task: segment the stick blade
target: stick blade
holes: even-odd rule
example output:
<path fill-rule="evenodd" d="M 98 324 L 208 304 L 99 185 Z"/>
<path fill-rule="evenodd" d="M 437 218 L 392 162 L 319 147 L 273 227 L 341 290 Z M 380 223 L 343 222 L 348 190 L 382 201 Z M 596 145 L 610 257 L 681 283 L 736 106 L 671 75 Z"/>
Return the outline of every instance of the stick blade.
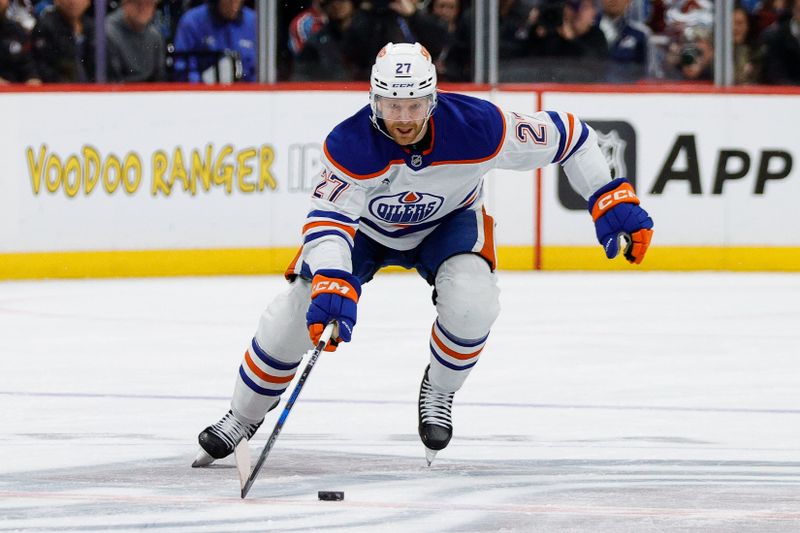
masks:
<path fill-rule="evenodd" d="M 234 453 L 235 460 L 240 482 L 241 489 L 244 490 L 246 484 L 251 472 L 251 458 L 249 446 L 247 439 L 242 439 L 235 448 Z"/>

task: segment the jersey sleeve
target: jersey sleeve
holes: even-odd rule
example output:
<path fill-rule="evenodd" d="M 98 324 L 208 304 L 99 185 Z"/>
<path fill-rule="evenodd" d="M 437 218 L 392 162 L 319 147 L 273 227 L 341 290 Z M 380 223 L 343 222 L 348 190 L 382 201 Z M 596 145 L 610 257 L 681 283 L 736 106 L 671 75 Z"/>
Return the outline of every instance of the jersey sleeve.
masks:
<path fill-rule="evenodd" d="M 512 112 L 505 113 L 506 127 L 505 141 L 496 161 L 497 168 L 516 170 L 531 170 L 555 163 L 562 165 L 573 189 L 586 199 L 600 187 L 611 181 L 610 169 L 599 147 L 596 134 L 592 128 L 572 114 L 552 111 L 543 111 L 527 115 Z"/>
<path fill-rule="evenodd" d="M 311 205 L 303 229 L 303 246 L 302 257 L 313 273 L 322 268 L 343 270 L 352 273 L 352 251 L 361 213 L 366 200 L 366 189 L 356 181 L 340 173 L 335 173 L 331 164 L 323 158 L 323 168 L 320 178 L 312 192 Z"/>

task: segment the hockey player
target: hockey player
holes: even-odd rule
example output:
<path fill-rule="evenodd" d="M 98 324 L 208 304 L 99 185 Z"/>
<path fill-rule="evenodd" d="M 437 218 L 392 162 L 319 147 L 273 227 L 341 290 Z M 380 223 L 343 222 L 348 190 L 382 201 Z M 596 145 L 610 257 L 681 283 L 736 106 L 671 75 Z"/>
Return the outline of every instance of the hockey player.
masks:
<path fill-rule="evenodd" d="M 629 262 L 640 264 L 650 243 L 653 224 L 627 179 L 612 179 L 594 130 L 571 114 L 551 111 L 527 115 L 503 112 L 487 101 L 458 94 L 437 92 L 436 70 L 426 49 L 419 44 L 388 44 L 379 52 L 370 77 L 370 104 L 334 128 L 324 143 L 321 178 L 313 192 L 300 252 L 287 271 L 290 286 L 267 307 L 239 368 L 230 412 L 199 434 L 200 451 L 194 465 L 199 467 L 230 454 L 241 439 L 250 439 L 292 381 L 303 356 L 319 339 L 326 324 L 334 321 L 339 327 L 327 349 L 333 351 L 340 342 L 350 342 L 357 319 L 357 306 L 362 287 L 385 264 L 414 268 L 432 286 L 437 315 L 430 334 L 430 363 L 424 372 L 418 399 L 419 433 L 429 462 L 452 439 L 452 400 L 477 362 L 500 309 L 495 274 L 494 222 L 483 207 L 483 178 L 492 169 L 530 170 L 553 163 L 562 164 L 573 188 L 587 200 L 599 240 L 609 259 L 619 254 L 622 235 L 629 243 L 622 251 Z"/>

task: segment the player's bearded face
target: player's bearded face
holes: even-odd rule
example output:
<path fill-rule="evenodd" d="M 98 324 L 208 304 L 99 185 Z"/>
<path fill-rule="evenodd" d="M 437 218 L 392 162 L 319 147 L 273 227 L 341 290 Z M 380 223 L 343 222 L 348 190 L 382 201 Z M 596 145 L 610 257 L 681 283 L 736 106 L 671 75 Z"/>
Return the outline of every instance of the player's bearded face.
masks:
<path fill-rule="evenodd" d="M 431 101 L 429 97 L 405 99 L 378 98 L 376 100 L 376 109 L 378 113 L 378 117 L 383 119 L 388 133 L 400 145 L 412 144 L 422 138 L 424 134 Z"/>

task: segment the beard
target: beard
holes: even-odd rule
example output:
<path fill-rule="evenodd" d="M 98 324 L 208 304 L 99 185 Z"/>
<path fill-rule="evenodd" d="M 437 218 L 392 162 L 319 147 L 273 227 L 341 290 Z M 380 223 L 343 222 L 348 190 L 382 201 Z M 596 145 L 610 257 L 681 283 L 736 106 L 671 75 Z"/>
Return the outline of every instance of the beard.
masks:
<path fill-rule="evenodd" d="M 384 121 L 388 133 L 397 144 L 403 146 L 412 144 L 418 141 L 422 137 L 425 130 L 427 120 L 413 121 L 388 121 Z"/>

